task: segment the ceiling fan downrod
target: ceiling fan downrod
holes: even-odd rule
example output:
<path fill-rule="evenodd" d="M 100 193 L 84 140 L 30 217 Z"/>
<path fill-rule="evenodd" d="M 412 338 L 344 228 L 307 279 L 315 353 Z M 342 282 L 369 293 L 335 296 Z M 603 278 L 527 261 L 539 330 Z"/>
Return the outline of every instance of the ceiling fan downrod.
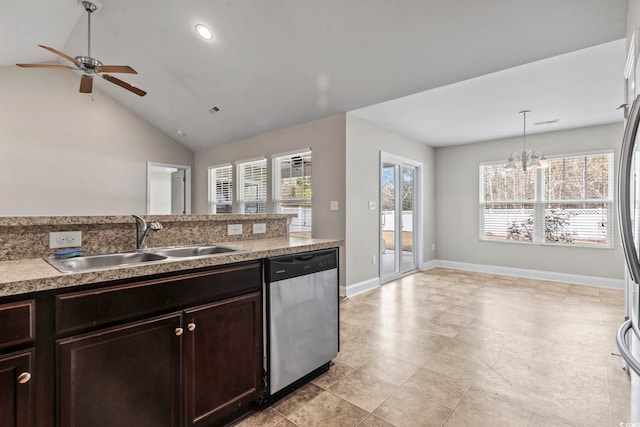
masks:
<path fill-rule="evenodd" d="M 85 0 L 81 2 L 83 7 L 87 13 L 88 27 L 87 38 L 88 52 L 87 56 L 76 56 L 75 59 L 76 63 L 80 69 L 89 75 L 93 74 L 96 68 L 103 65 L 100 61 L 96 59 L 91 56 L 91 17 L 92 13 L 96 11 L 97 7 L 94 3 Z"/>
<path fill-rule="evenodd" d="M 87 11 L 88 25 L 88 57 L 91 57 L 91 14 L 97 9 L 96 5 L 88 1 L 82 1 L 83 8 Z"/>

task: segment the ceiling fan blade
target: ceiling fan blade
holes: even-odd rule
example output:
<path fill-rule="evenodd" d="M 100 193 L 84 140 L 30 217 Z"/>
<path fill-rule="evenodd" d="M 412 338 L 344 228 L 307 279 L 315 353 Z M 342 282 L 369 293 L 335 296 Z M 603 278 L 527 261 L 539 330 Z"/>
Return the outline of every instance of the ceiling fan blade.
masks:
<path fill-rule="evenodd" d="M 92 93 L 93 78 L 91 75 L 83 74 L 81 77 L 80 87 L 79 92 L 82 93 Z"/>
<path fill-rule="evenodd" d="M 75 68 L 68 66 L 56 64 L 16 64 L 17 66 L 22 67 L 43 68 L 68 69 L 73 70 L 75 69 Z"/>
<path fill-rule="evenodd" d="M 57 55 L 74 63 L 75 64 L 77 64 L 76 60 L 70 56 L 59 51 L 53 48 L 43 45 L 38 45 L 38 46 L 51 52 Z"/>
<path fill-rule="evenodd" d="M 101 73 L 101 72 L 114 73 L 123 73 L 138 74 L 136 70 L 129 66 L 125 65 L 101 65 L 96 68 L 96 72 Z"/>
<path fill-rule="evenodd" d="M 117 85 L 134 93 L 140 96 L 144 96 L 148 93 L 128 83 L 107 74 L 102 74 L 102 77 L 106 80 Z"/>

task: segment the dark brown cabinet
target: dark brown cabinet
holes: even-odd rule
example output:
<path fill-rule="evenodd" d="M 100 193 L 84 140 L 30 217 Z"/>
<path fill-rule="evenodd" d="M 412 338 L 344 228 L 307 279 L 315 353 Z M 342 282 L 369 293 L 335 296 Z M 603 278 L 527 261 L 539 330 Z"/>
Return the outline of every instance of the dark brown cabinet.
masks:
<path fill-rule="evenodd" d="M 35 301 L 31 300 L 18 301 L 0 305 L 0 427 L 29 427 L 35 424 L 35 403 L 34 382 L 32 378 L 34 370 L 35 351 L 33 342 L 35 338 Z"/>
<path fill-rule="evenodd" d="M 185 357 L 185 426 L 208 426 L 225 419 L 232 419 L 250 402 L 255 399 L 260 391 L 262 375 L 262 357 L 261 298 L 260 293 L 253 293 L 185 311 L 186 325 L 184 353 Z"/>
<path fill-rule="evenodd" d="M 243 415 L 262 392 L 262 271 L 260 262 L 151 280 L 54 295 L 56 317 L 55 330 L 58 338 L 55 342 L 56 424 L 62 427 L 158 426 L 163 427 L 217 426 L 230 422 Z"/>
<path fill-rule="evenodd" d="M 112 328 L 98 332 L 57 341 L 57 350 L 59 363 L 58 384 L 58 407 L 59 425 L 65 427 L 91 426 L 95 427 L 120 426 L 138 426 L 177 427 L 180 422 L 180 338 L 175 331 L 180 329 L 181 315 L 172 315 Z"/>
<path fill-rule="evenodd" d="M 33 369 L 34 349 L 29 349 L 0 356 L 0 426 L 5 427 L 29 427 L 34 425 L 34 401 L 33 382 L 31 379 Z"/>

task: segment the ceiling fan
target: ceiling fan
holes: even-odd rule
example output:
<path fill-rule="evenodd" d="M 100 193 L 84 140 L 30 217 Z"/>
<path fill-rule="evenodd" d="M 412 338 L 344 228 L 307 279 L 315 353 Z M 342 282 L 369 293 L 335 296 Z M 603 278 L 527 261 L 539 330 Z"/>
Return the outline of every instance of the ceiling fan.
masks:
<path fill-rule="evenodd" d="M 21 67 L 44 68 L 79 70 L 84 72 L 81 78 L 79 93 L 91 93 L 93 85 L 93 74 L 98 75 L 104 79 L 121 87 L 139 96 L 144 96 L 148 93 L 107 73 L 121 73 L 138 74 L 132 67 L 125 65 L 105 65 L 100 61 L 91 56 L 91 15 L 98 7 L 89 1 L 81 1 L 83 8 L 87 11 L 88 23 L 88 52 L 87 56 L 77 56 L 74 58 L 48 46 L 37 45 L 73 63 L 76 67 L 56 64 L 15 64 Z"/>

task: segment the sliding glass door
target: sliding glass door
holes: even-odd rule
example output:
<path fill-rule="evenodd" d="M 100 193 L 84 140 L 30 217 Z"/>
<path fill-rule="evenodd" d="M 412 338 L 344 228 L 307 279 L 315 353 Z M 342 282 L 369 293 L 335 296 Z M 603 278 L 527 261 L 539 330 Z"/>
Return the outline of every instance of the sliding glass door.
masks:
<path fill-rule="evenodd" d="M 380 272 L 381 282 L 385 282 L 417 269 L 417 241 L 419 224 L 417 220 L 420 216 L 417 195 L 419 165 L 382 153 L 381 158 L 381 172 L 380 195 L 381 204 L 380 229 Z"/>

